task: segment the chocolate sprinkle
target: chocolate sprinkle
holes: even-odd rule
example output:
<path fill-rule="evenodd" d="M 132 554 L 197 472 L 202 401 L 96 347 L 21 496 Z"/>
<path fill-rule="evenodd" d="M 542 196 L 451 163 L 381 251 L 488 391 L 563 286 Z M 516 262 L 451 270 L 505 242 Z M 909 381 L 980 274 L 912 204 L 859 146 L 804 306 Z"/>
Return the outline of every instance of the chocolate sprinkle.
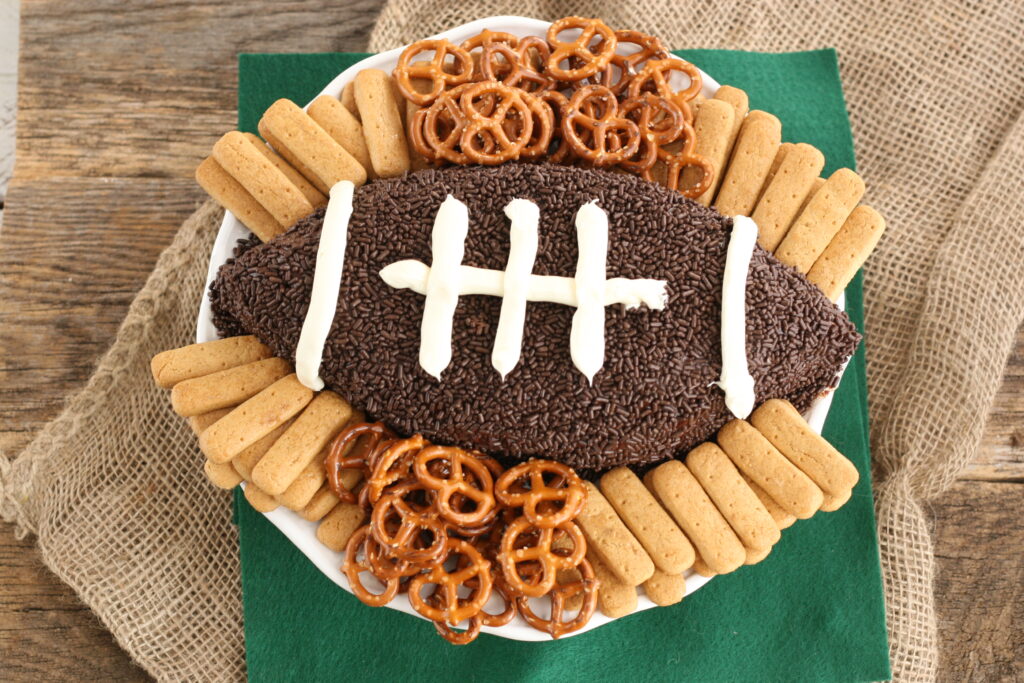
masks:
<path fill-rule="evenodd" d="M 681 453 L 708 439 L 731 418 L 721 390 L 711 385 L 720 375 L 720 289 L 731 220 L 652 183 L 622 174 L 552 165 L 511 163 L 492 168 L 462 167 L 426 171 L 361 187 L 356 193 L 340 299 L 320 372 L 328 386 L 401 432 L 511 458 L 546 456 L 589 471 L 657 462 Z M 501 303 L 498 297 L 463 296 L 454 318 L 452 362 L 438 383 L 417 364 L 424 296 L 390 288 L 379 277 L 380 268 L 403 258 L 431 262 L 430 235 L 436 210 L 449 192 L 469 206 L 470 224 L 463 264 L 503 270 L 509 247 L 505 204 L 516 196 L 537 202 L 542 213 L 535 274 L 573 276 L 578 255 L 574 219 L 577 208 L 594 198 L 610 217 L 608 277 L 667 279 L 670 300 L 664 311 L 606 309 L 606 359 L 592 386 L 571 362 L 568 341 L 574 308 L 546 303 L 528 303 L 521 362 L 503 382 L 489 361 Z M 835 384 L 840 367 L 860 341 L 852 322 L 802 276 L 757 247 L 752 259 L 747 288 L 747 350 L 758 401 L 784 396 L 803 411 L 817 395 Z M 223 334 L 254 333 L 282 357 L 292 360 L 309 300 L 323 211 L 318 211 L 267 245 L 242 245 L 239 256 L 221 268 L 211 293 L 216 324 Z"/>

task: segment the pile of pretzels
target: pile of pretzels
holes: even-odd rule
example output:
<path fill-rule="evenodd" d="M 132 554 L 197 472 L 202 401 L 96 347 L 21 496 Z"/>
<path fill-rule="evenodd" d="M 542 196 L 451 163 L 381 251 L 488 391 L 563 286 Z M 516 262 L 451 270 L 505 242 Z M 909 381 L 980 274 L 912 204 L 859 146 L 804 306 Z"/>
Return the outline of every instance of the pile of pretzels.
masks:
<path fill-rule="evenodd" d="M 416 152 L 431 164 L 499 164 L 512 160 L 536 160 L 605 168 L 618 168 L 662 184 L 691 198 L 699 197 L 712 184 L 714 169 L 709 161 L 694 152 L 695 138 L 690 102 L 701 92 L 700 71 L 690 63 L 672 56 L 658 38 L 629 30 L 614 31 L 599 19 L 567 17 L 552 23 L 544 39 L 534 36 L 519 38 L 508 33 L 486 30 L 457 46 L 445 39 L 421 40 L 404 49 L 393 75 L 400 93 L 417 108 L 408 118 L 409 138 Z M 681 72 L 689 78 L 689 86 L 677 92 L 669 83 L 672 72 Z"/>
<path fill-rule="evenodd" d="M 494 459 L 481 453 L 431 444 L 418 435 L 400 439 L 382 423 L 354 423 L 333 440 L 325 464 L 329 485 L 342 502 L 360 503 L 370 520 L 349 538 L 342 568 L 356 597 L 369 606 L 384 606 L 404 592 L 414 610 L 434 623 L 438 634 L 455 644 L 472 643 L 483 626 L 504 626 L 520 614 L 531 626 L 556 638 L 583 628 L 595 612 L 599 583 L 586 556 L 587 544 L 575 520 L 586 504 L 587 492 L 581 480 L 569 466 L 546 460 L 531 460 L 506 470 Z M 346 470 L 361 471 L 363 484 L 357 493 L 346 486 Z M 495 614 L 483 610 L 493 593 L 502 598 L 504 610 Z M 539 597 L 550 601 L 550 615 L 542 616 L 529 602 Z M 380 586 L 367 586 L 363 578 L 368 573 Z"/>

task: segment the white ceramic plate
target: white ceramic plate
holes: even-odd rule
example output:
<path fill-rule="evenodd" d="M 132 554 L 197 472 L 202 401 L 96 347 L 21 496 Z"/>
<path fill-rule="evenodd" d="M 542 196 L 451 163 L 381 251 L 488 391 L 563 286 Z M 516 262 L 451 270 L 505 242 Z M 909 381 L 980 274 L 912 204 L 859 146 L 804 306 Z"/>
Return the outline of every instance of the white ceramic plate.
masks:
<path fill-rule="evenodd" d="M 316 539 L 315 532 L 317 524 L 303 519 L 296 513 L 282 507 L 264 515 L 335 584 L 351 593 L 347 579 L 340 570 L 343 554 L 331 551 Z M 252 233 L 228 211 L 221 225 L 211 254 L 207 278 L 207 294 L 202 300 L 197 323 L 197 342 L 211 341 L 218 337 L 210 309 L 208 289 L 221 265 L 231 256 L 237 242 Z M 549 23 L 540 20 L 511 16 L 502 16 L 477 20 L 432 37 L 445 38 L 457 44 L 477 34 L 486 28 L 508 32 L 521 37 L 529 35 L 545 36 Z M 368 58 L 352 66 L 333 79 L 320 93 L 339 97 L 343 88 L 361 69 L 376 68 L 390 73 L 395 67 L 403 48 L 398 48 Z M 482 631 L 511 639 L 529 641 L 543 641 L 551 639 L 548 635 L 530 627 L 520 616 L 511 623 L 501 628 L 483 627 Z M 820 433 L 832 400 L 830 393 L 815 401 L 805 416 L 812 427 Z M 691 571 L 686 572 L 687 594 L 691 594 L 710 580 Z M 585 632 L 612 621 L 598 611 L 584 628 L 566 637 Z M 719 84 L 702 71 L 704 96 L 711 97 L 717 91 Z M 413 610 L 406 599 L 399 597 L 389 607 L 423 618 Z M 637 612 L 657 606 L 641 593 L 638 602 Z M 685 78 L 679 74 L 673 74 L 679 81 L 675 86 L 680 89 L 686 85 Z M 496 611 L 501 608 L 496 601 L 488 610 Z M 538 604 L 538 613 L 543 615 L 544 611 Z"/>

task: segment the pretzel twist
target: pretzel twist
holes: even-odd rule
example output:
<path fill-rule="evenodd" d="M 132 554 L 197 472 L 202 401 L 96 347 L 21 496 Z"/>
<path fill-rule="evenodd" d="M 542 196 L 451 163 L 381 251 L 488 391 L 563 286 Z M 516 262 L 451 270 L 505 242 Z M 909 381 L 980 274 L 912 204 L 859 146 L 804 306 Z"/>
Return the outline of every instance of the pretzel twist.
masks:
<path fill-rule="evenodd" d="M 549 619 L 545 619 L 537 615 L 531 607 L 527 598 L 521 597 L 516 599 L 518 611 L 530 625 L 536 629 L 549 633 L 555 640 L 561 636 L 578 630 L 588 623 L 596 608 L 600 583 L 596 577 L 589 561 L 584 557 L 576 567 L 582 578 L 565 584 L 557 584 L 549 593 L 551 603 Z M 567 621 L 563 621 L 563 616 L 569 600 L 582 593 L 582 604 L 576 616 Z"/>
<path fill-rule="evenodd" d="M 383 606 L 389 603 L 397 594 L 399 582 L 397 578 L 390 578 L 384 581 L 385 590 L 377 595 L 365 587 L 360 578 L 361 574 L 365 572 L 373 573 L 373 568 L 369 560 L 370 553 L 375 552 L 374 546 L 375 542 L 372 536 L 369 525 L 364 525 L 357 530 L 348 541 L 342 569 L 348 579 L 354 595 L 365 604 L 375 607 Z"/>
<path fill-rule="evenodd" d="M 412 577 L 409 586 L 409 599 L 412 606 L 418 613 L 432 620 L 454 625 L 479 614 L 490 595 L 492 586 L 490 563 L 468 542 L 453 538 L 449 544 L 449 556 L 457 555 L 467 559 L 450 572 L 441 564 L 433 564 L 428 571 Z M 459 588 L 472 580 L 478 581 L 476 590 L 467 597 L 459 597 Z M 434 584 L 433 595 L 438 596 L 434 601 L 423 597 L 422 590 L 429 584 Z"/>
<path fill-rule="evenodd" d="M 537 527 L 524 516 L 516 519 L 507 528 L 502 539 L 498 556 L 505 580 L 510 587 L 529 597 L 540 597 L 549 592 L 555 585 L 558 572 L 575 568 L 583 558 L 586 551 L 586 543 L 578 526 L 572 522 L 565 522 L 555 527 Z M 557 530 L 572 543 L 568 553 L 555 552 L 554 544 Z M 519 564 L 526 564 L 526 569 L 520 568 Z"/>
<path fill-rule="evenodd" d="M 548 42 L 553 48 L 547 64 L 547 72 L 557 80 L 571 83 L 590 77 L 606 67 L 615 53 L 617 44 L 615 33 L 601 19 L 588 19 L 574 16 L 559 19 L 550 26 L 546 35 Z M 564 41 L 557 39 L 560 33 L 576 29 L 580 30 L 580 34 L 572 41 Z M 564 69 L 560 64 L 571 59 L 579 60 Z M 591 42 L 598 37 L 598 42 L 591 48 Z"/>
<path fill-rule="evenodd" d="M 636 123 L 618 115 L 618 102 L 614 94 L 607 87 L 591 84 L 576 91 L 563 112 L 562 127 L 562 137 L 570 146 L 575 155 L 598 166 L 614 165 L 633 156 L 638 150 L 640 143 L 640 133 Z"/>
<path fill-rule="evenodd" d="M 473 59 L 467 50 L 451 43 L 445 39 L 422 40 L 409 45 L 401 54 L 394 72 L 394 76 L 399 90 L 405 98 L 421 106 L 429 105 L 449 87 L 469 82 L 473 75 Z M 417 55 L 433 50 L 434 54 L 430 60 L 412 61 Z M 429 90 L 422 92 L 415 87 L 413 80 L 429 82 Z M 453 57 L 453 62 L 449 63 L 447 59 L 449 55 Z"/>
<path fill-rule="evenodd" d="M 581 480 L 572 469 L 562 463 L 540 460 L 529 460 L 506 471 L 496 482 L 494 492 L 497 499 L 503 504 L 510 507 L 522 508 L 523 515 L 528 522 L 540 528 L 558 527 L 572 520 L 581 512 L 586 501 L 586 490 Z"/>
<path fill-rule="evenodd" d="M 522 151 L 529 143 L 533 132 L 533 115 L 523 96 L 524 92 L 494 81 L 484 81 L 473 85 L 461 94 L 460 100 L 462 112 L 468 119 L 460 137 L 460 150 L 473 162 L 485 165 L 496 165 L 519 158 Z M 506 127 L 506 121 L 513 125 Z"/>
<path fill-rule="evenodd" d="M 329 452 L 325 460 L 325 470 L 329 486 L 342 503 L 356 503 L 356 495 L 345 486 L 340 477 L 342 469 L 357 469 L 363 472 L 364 478 L 369 476 L 370 468 L 368 462 L 376 453 L 383 440 L 394 437 L 393 433 L 382 423 L 358 423 L 345 428 L 337 435 L 331 444 Z M 363 436 L 367 437 L 362 448 L 354 448 L 356 440 Z"/>
<path fill-rule="evenodd" d="M 470 528 L 484 524 L 493 519 L 497 511 L 494 496 L 494 483 L 489 468 L 470 454 L 458 448 L 438 446 L 429 446 L 418 453 L 412 466 L 416 477 L 422 485 L 436 493 L 435 504 L 439 515 L 448 522 L 463 528 Z M 431 472 L 430 464 L 444 462 L 447 466 L 447 472 L 442 472 L 441 477 Z M 472 510 L 463 510 L 462 502 L 470 502 Z"/>

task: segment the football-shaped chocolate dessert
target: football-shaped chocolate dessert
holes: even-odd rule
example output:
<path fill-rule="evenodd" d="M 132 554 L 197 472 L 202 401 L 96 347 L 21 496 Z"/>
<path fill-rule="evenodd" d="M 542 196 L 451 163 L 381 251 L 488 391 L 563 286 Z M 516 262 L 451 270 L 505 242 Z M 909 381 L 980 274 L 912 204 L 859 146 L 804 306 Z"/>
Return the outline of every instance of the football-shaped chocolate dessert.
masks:
<path fill-rule="evenodd" d="M 320 375 L 330 387 L 372 416 L 407 434 L 420 433 L 431 440 L 518 459 L 541 455 L 585 470 L 604 470 L 617 465 L 653 463 L 677 455 L 710 437 L 732 417 L 717 382 L 722 370 L 720 338 L 723 273 L 732 221 L 658 185 L 630 175 L 554 165 L 511 163 L 496 167 L 454 167 L 371 183 L 356 190 L 336 314 L 324 350 Z M 504 378 L 492 364 L 492 352 L 503 300 L 499 295 L 460 295 L 451 324 L 452 355 L 439 380 L 421 368 L 419 357 L 425 296 L 409 289 L 393 288 L 381 277 L 381 269 L 402 260 L 433 263 L 431 237 L 437 211 L 449 193 L 468 207 L 469 225 L 461 264 L 501 272 L 509 262 L 510 230 L 504 207 L 515 198 L 529 199 L 539 207 L 539 239 L 532 274 L 573 278 L 577 271 L 578 247 L 575 216 L 591 200 L 608 214 L 607 277 L 666 281 L 667 303 L 662 309 L 608 305 L 605 311 L 603 364 L 591 383 L 570 357 L 570 333 L 576 308 L 562 303 L 527 301 L 520 360 Z M 758 247 L 754 250 L 746 286 L 746 351 L 758 401 L 785 397 L 801 410 L 833 383 L 860 339 L 851 321 L 802 276 Z M 237 257 L 222 267 L 211 291 L 216 321 L 223 335 L 253 333 L 281 357 L 292 360 L 309 303 L 323 215 L 320 210 L 268 244 L 244 244 Z"/>

